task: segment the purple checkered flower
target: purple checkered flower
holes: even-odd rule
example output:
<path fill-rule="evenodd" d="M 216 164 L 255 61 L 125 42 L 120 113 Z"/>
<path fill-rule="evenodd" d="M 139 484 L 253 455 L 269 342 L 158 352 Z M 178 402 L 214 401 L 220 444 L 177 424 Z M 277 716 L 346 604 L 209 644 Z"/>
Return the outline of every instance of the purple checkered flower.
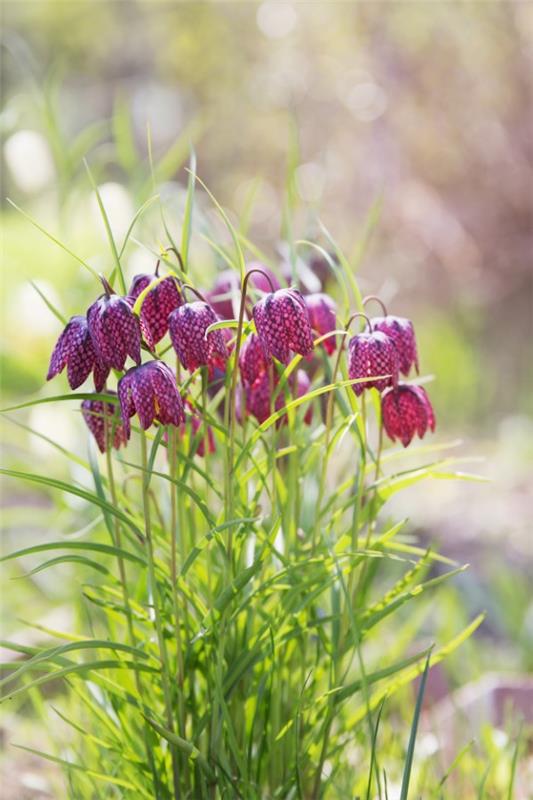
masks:
<path fill-rule="evenodd" d="M 251 386 L 259 376 L 266 372 L 269 364 L 271 360 L 265 356 L 264 350 L 260 340 L 256 334 L 252 333 L 246 338 L 242 344 L 239 355 L 239 365 L 242 381 L 245 386 Z"/>
<path fill-rule="evenodd" d="M 168 330 L 168 318 L 171 312 L 181 305 L 183 301 L 177 280 L 173 275 L 169 275 L 153 287 L 145 296 L 140 311 L 141 331 L 148 347 L 153 351 L 155 346 L 166 334 Z M 147 288 L 154 279 L 154 276 L 142 275 L 136 275 L 130 288 L 129 297 L 136 300 L 143 290 Z"/>
<path fill-rule="evenodd" d="M 89 309 L 87 313 L 88 327 L 95 352 L 101 363 L 108 367 L 123 371 L 128 354 L 139 365 L 141 361 L 140 347 L 141 343 L 141 332 L 138 318 L 133 313 L 130 304 L 127 299 L 114 294 L 108 283 L 103 279 L 104 287 L 106 291 Z"/>
<path fill-rule="evenodd" d="M 127 443 L 127 436 L 123 425 L 120 421 L 118 417 L 116 404 L 95 399 L 86 399 L 81 403 L 82 415 L 90 431 L 93 435 L 101 452 L 105 453 L 109 444 L 116 449 Z"/>
<path fill-rule="evenodd" d="M 128 370 L 118 383 L 118 395 L 125 432 L 129 439 L 130 433 L 130 419 L 136 412 L 143 430 L 148 429 L 155 420 L 162 424 L 178 426 L 185 421 L 184 406 L 178 388 L 175 376 L 169 366 L 161 361 L 151 361 Z"/>
<path fill-rule="evenodd" d="M 373 387 L 377 388 L 380 392 L 389 386 L 397 384 L 398 376 L 398 356 L 392 340 L 385 334 L 379 331 L 367 333 L 360 333 L 352 337 L 349 344 L 348 372 L 350 379 L 369 378 L 380 376 L 390 376 L 375 380 L 371 380 L 351 385 L 357 397 L 366 389 Z"/>
<path fill-rule="evenodd" d="M 102 365 L 96 355 L 91 338 L 86 318 L 82 316 L 73 316 L 69 321 L 60 336 L 54 348 L 51 358 L 47 375 L 48 381 L 63 371 L 67 366 L 67 378 L 70 388 L 75 389 L 82 385 L 92 371 L 96 390 L 102 391 L 109 373 L 109 368 Z"/>
<path fill-rule="evenodd" d="M 308 355 L 313 349 L 313 338 L 308 311 L 302 296 L 296 289 L 280 289 L 265 296 L 253 307 L 253 315 L 258 335 L 267 357 L 273 356 L 283 363 L 288 363 L 290 356 L 290 350 L 303 356 Z"/>
<path fill-rule="evenodd" d="M 407 377 L 411 368 L 414 364 L 417 374 L 419 371 L 418 363 L 417 346 L 413 324 L 409 319 L 390 315 L 375 318 L 371 320 L 373 330 L 385 333 L 393 342 L 397 351 L 399 360 L 399 370 Z"/>
<path fill-rule="evenodd" d="M 302 370 L 297 370 L 296 374 L 289 377 L 287 388 L 287 397 L 283 391 L 278 392 L 274 404 L 272 399 L 279 384 L 280 379 L 275 369 L 259 375 L 252 385 L 245 385 L 244 389 L 246 404 L 246 410 L 257 419 L 261 425 L 274 411 L 279 411 L 292 399 L 294 385 L 296 381 L 296 397 L 301 397 L 308 393 L 310 386 L 309 376 Z M 312 418 L 312 410 L 310 406 L 304 417 L 304 422 L 310 425 Z M 285 415 L 276 422 L 277 428 L 287 423 L 287 416 Z"/>
<path fill-rule="evenodd" d="M 417 433 L 421 439 L 429 428 L 433 432 L 435 428 L 435 415 L 426 391 L 420 386 L 401 384 L 395 388 L 389 389 L 382 397 L 382 420 L 385 431 L 392 441 L 399 439 L 406 448 Z"/>
<path fill-rule="evenodd" d="M 213 309 L 208 303 L 201 301 L 196 301 L 191 303 L 185 303 L 170 314 L 169 321 L 169 329 L 171 341 L 180 361 L 185 368 L 191 372 L 200 366 L 208 366 L 211 375 L 216 368 L 224 368 L 228 357 L 228 353 L 224 333 L 220 330 L 211 331 L 206 335 L 207 327 L 219 321 Z"/>
<path fill-rule="evenodd" d="M 315 293 L 304 296 L 304 300 L 308 310 L 312 329 L 321 336 L 336 329 L 336 304 L 326 293 Z M 335 350 L 336 347 L 335 336 L 330 336 L 322 342 L 322 344 L 327 353 L 331 355 Z"/>

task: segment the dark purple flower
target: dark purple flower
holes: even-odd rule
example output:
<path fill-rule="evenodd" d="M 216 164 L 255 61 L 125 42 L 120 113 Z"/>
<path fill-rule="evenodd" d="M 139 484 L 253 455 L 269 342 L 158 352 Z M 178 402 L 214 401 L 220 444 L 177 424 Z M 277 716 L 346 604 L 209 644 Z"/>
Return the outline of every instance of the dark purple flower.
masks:
<path fill-rule="evenodd" d="M 155 420 L 164 425 L 173 425 L 178 426 L 185 421 L 184 406 L 178 388 L 175 376 L 171 369 L 163 361 L 150 361 L 140 366 L 131 368 L 120 380 L 118 384 L 118 394 L 125 431 L 128 439 L 130 435 L 130 418 L 137 412 L 141 426 L 145 431 Z"/>
<path fill-rule="evenodd" d="M 109 441 L 116 450 L 127 443 L 127 437 L 125 429 L 118 416 L 116 404 L 99 400 L 86 399 L 81 403 L 82 415 L 90 431 L 93 435 L 101 452 L 105 454 Z"/>
<path fill-rule="evenodd" d="M 351 385 L 357 397 L 366 389 L 373 387 L 377 388 L 380 392 L 391 385 L 396 385 L 398 377 L 398 356 L 392 340 L 385 334 L 379 331 L 368 333 L 360 333 L 352 337 L 349 343 L 349 351 L 348 372 L 350 379 L 383 376 L 391 376 L 375 380 L 371 380 Z"/>
<path fill-rule="evenodd" d="M 51 357 L 47 378 L 49 380 L 59 374 L 66 366 L 68 383 L 71 388 L 75 389 L 82 385 L 92 371 L 96 390 L 102 391 L 109 373 L 109 369 L 100 364 L 95 352 L 89 331 L 86 318 L 82 316 L 73 316 L 67 324 L 56 344 Z"/>
<path fill-rule="evenodd" d="M 243 341 L 239 355 L 239 367 L 243 384 L 248 386 L 252 385 L 259 376 L 266 372 L 270 361 L 265 355 L 263 347 L 259 338 L 256 334 L 252 333 Z"/>
<path fill-rule="evenodd" d="M 135 275 L 133 279 L 127 296 L 136 300 L 145 288 L 154 280 L 155 276 L 149 274 L 144 273 Z"/>
<path fill-rule="evenodd" d="M 413 324 L 409 319 L 388 315 L 386 316 L 372 318 L 371 322 L 373 331 L 377 330 L 386 334 L 393 342 L 396 348 L 399 359 L 399 369 L 406 377 L 414 364 L 417 373 L 419 372 L 418 363 L 417 347 Z"/>
<path fill-rule="evenodd" d="M 155 346 L 166 334 L 168 330 L 168 317 L 183 302 L 176 278 L 172 276 L 168 276 L 147 293 L 142 303 L 140 313 L 141 329 L 146 342 L 152 351 Z"/>
<path fill-rule="evenodd" d="M 290 356 L 290 350 L 303 356 L 309 354 L 313 349 L 313 339 L 308 310 L 301 295 L 297 290 L 289 289 L 282 289 L 268 294 L 253 307 L 253 315 L 258 335 L 267 357 L 273 356 L 283 363 L 288 363 Z"/>
<path fill-rule="evenodd" d="M 336 304 L 326 293 L 316 293 L 303 296 L 308 310 L 312 329 L 321 336 L 336 329 Z M 334 352 L 336 347 L 335 336 L 330 336 L 321 343 L 326 351 L 330 355 Z"/>
<path fill-rule="evenodd" d="M 139 320 L 133 313 L 130 304 L 127 299 L 111 293 L 107 293 L 100 298 L 88 309 L 87 318 L 89 330 L 94 349 L 100 361 L 106 366 L 119 370 L 123 369 L 128 355 L 139 365 L 141 361 L 140 347 L 141 343 L 141 333 Z"/>
<path fill-rule="evenodd" d="M 415 434 L 422 438 L 425 434 L 428 428 L 433 432 L 435 428 L 435 415 L 426 391 L 420 386 L 401 384 L 385 392 L 382 397 L 382 420 L 385 431 L 392 441 L 399 439 L 404 447 L 408 446 Z"/>
<path fill-rule="evenodd" d="M 201 301 L 196 301 L 191 303 L 187 303 L 174 310 L 169 318 L 169 328 L 171 341 L 180 361 L 185 368 L 192 372 L 199 366 L 209 366 L 211 374 L 217 367 L 224 368 L 228 355 L 224 334 L 221 330 L 212 331 L 206 335 L 207 328 L 212 324 L 219 321 L 213 309 L 208 303 Z"/>

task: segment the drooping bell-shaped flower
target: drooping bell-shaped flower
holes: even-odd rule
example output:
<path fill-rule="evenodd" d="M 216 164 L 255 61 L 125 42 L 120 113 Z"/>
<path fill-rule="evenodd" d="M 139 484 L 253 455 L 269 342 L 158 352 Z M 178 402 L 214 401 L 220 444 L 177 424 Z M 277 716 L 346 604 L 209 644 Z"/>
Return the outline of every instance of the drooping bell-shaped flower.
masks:
<path fill-rule="evenodd" d="M 239 366 L 241 374 L 241 378 L 244 385 L 251 386 L 262 374 L 266 372 L 271 361 L 266 355 L 260 340 L 257 334 L 252 333 L 242 343 L 239 355 Z"/>
<path fill-rule="evenodd" d="M 213 309 L 208 303 L 201 301 L 196 301 L 191 303 L 185 303 L 171 313 L 169 320 L 169 329 L 171 341 L 180 361 L 185 368 L 191 372 L 200 366 L 209 366 L 211 374 L 216 367 L 223 368 L 227 360 L 228 353 L 224 335 L 220 329 L 206 333 L 209 326 L 219 321 Z"/>
<path fill-rule="evenodd" d="M 385 334 L 379 331 L 358 333 L 350 339 L 349 344 L 348 374 L 350 379 L 358 379 L 385 376 L 375 380 L 370 380 L 352 385 L 353 390 L 358 397 L 364 390 L 373 387 L 381 392 L 389 386 L 397 384 L 398 376 L 398 356 L 392 340 Z"/>
<path fill-rule="evenodd" d="M 308 310 L 312 329 L 320 336 L 335 330 L 336 328 L 336 305 L 332 298 L 328 295 L 324 293 L 313 293 L 315 294 L 304 295 L 304 300 Z M 335 350 L 336 345 L 335 340 L 335 336 L 331 336 L 323 340 L 322 344 L 327 353 L 331 355 Z"/>
<path fill-rule="evenodd" d="M 265 296 L 253 307 L 253 315 L 258 335 L 267 357 L 273 356 L 283 363 L 288 363 L 291 351 L 303 356 L 308 355 L 313 349 L 313 338 L 309 314 L 302 296 L 296 289 L 280 289 Z"/>
<path fill-rule="evenodd" d="M 114 294 L 108 283 L 104 280 L 105 293 L 88 309 L 87 316 L 88 326 L 92 342 L 97 356 L 103 365 L 119 370 L 123 370 L 128 355 L 139 365 L 141 361 L 141 333 L 139 319 L 133 314 L 131 306 L 127 299 Z"/>
<path fill-rule="evenodd" d="M 116 404 L 96 399 L 86 399 L 81 403 L 82 415 L 90 431 L 93 435 L 100 451 L 105 453 L 109 444 L 116 449 L 126 444 L 128 438 L 124 427 L 117 413 L 118 409 Z"/>
<path fill-rule="evenodd" d="M 398 354 L 400 372 L 407 376 L 412 366 L 414 366 L 417 373 L 419 371 L 416 339 L 413 324 L 409 319 L 390 315 L 379 317 L 373 317 L 371 321 L 373 331 L 380 331 L 386 334 L 393 342 Z"/>
<path fill-rule="evenodd" d="M 424 388 L 420 386 L 401 384 L 396 387 L 388 390 L 382 397 L 382 420 L 385 431 L 392 441 L 399 439 L 405 448 L 417 433 L 421 439 L 429 428 L 433 432 L 435 428 L 435 415 L 427 394 Z"/>
<path fill-rule="evenodd" d="M 178 388 L 175 375 L 167 364 L 161 361 L 149 361 L 140 366 L 131 368 L 120 380 L 118 384 L 118 394 L 123 422 L 127 437 L 130 437 L 130 418 L 137 412 L 141 426 L 145 431 L 155 420 L 164 425 L 171 425 L 178 426 L 185 421 L 184 406 Z"/>
<path fill-rule="evenodd" d="M 166 334 L 168 330 L 168 318 L 171 312 L 183 303 L 177 280 L 173 275 L 169 275 L 151 288 L 144 298 L 140 311 L 141 331 L 148 347 L 153 350 L 155 346 Z M 129 297 L 136 300 L 143 290 L 147 288 L 154 279 L 154 276 L 136 275 L 130 288 Z"/>
<path fill-rule="evenodd" d="M 67 378 L 70 388 L 75 389 L 82 385 L 92 371 L 96 390 L 102 391 L 109 373 L 109 368 L 100 363 L 95 351 L 90 334 L 86 318 L 82 316 L 73 316 L 69 321 L 57 341 L 52 354 L 47 375 L 47 381 L 58 375 L 67 366 Z"/>

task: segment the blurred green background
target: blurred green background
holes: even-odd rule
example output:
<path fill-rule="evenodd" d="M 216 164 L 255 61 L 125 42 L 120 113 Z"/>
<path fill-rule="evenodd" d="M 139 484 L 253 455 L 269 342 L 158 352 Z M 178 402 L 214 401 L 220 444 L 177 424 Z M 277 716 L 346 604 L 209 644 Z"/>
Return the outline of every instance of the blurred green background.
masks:
<path fill-rule="evenodd" d="M 3 2 L 2 97 L 2 406 L 56 391 L 43 385 L 49 354 L 61 326 L 28 282 L 34 279 L 66 316 L 82 311 L 95 293 L 93 278 L 6 202 L 7 196 L 100 271 L 113 267 L 83 158 L 87 157 L 119 239 L 123 236 L 136 209 L 153 194 L 148 161 L 148 126 L 167 223 L 177 234 L 181 224 L 191 141 L 197 153 L 199 174 L 230 214 L 250 213 L 249 236 L 279 265 L 287 167 L 294 166 L 294 236 L 319 240 L 318 215 L 355 263 L 370 209 L 380 203 L 380 215 L 357 270 L 363 292 L 380 294 L 393 313 L 412 317 L 417 328 L 423 372 L 436 376 L 430 387 L 441 442 L 463 439 L 455 452 L 485 459 L 472 468 L 493 481 L 493 485 L 438 482 L 408 490 L 391 510 L 407 517 L 427 541 L 439 540 L 445 554 L 473 565 L 445 598 L 442 626 L 452 613 L 467 617 L 485 607 L 490 612 L 475 647 L 470 647 L 467 667 L 455 663 L 456 683 L 472 680 L 491 668 L 526 673 L 533 665 L 533 605 L 529 583 L 533 559 L 530 518 L 533 501 L 533 7 L 532 3 L 160 2 L 50 2 Z M 3 492 L 8 549 L 43 528 L 75 517 L 76 508 L 48 507 L 46 498 L 33 499 L 43 517 L 31 525 L 18 509 L 20 498 L 11 485 Z M 84 454 L 87 442 L 74 412 L 42 406 L 16 417 Z M 130 276 L 153 265 L 151 253 L 165 240 L 157 203 L 145 212 L 125 255 L 125 270 Z M 217 265 L 200 232 L 216 226 L 210 202 L 200 195 L 192 259 L 198 286 L 208 288 Z M 10 424 L 4 428 L 9 462 L 29 457 L 56 473 L 63 468 L 49 447 Z M 71 583 L 53 585 L 42 575 L 32 594 L 13 597 L 16 615 L 29 618 L 28 602 L 46 597 L 52 609 L 68 600 Z"/>

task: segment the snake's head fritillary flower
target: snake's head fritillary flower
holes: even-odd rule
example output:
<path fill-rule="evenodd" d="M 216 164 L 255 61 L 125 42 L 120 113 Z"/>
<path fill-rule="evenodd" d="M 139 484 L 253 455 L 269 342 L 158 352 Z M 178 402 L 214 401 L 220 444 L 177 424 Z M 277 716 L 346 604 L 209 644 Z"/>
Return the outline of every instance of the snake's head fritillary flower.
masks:
<path fill-rule="evenodd" d="M 398 376 L 398 356 L 393 342 L 387 335 L 380 331 L 358 333 L 350 339 L 349 346 L 348 372 L 350 379 L 358 379 L 385 376 L 376 380 L 370 380 L 351 385 L 357 397 L 366 389 L 374 387 L 381 392 L 389 386 L 397 384 Z"/>
<path fill-rule="evenodd" d="M 142 303 L 140 314 L 141 328 L 145 341 L 152 351 L 155 346 L 166 334 L 168 330 L 168 318 L 171 313 L 182 304 L 183 300 L 175 277 L 170 275 L 149 290 Z"/>
<path fill-rule="evenodd" d="M 139 320 L 133 313 L 130 303 L 127 299 L 113 293 L 108 284 L 104 282 L 106 293 L 97 300 L 89 309 L 87 313 L 88 327 L 95 352 L 101 363 L 105 366 L 119 370 L 123 370 L 128 355 L 139 365 L 141 361 L 141 333 Z"/>
<path fill-rule="evenodd" d="M 379 317 L 373 317 L 371 321 L 372 329 L 385 333 L 393 342 L 397 350 L 399 361 L 399 369 L 406 377 L 413 365 L 418 373 L 419 370 L 416 339 L 413 324 L 409 319 L 390 315 Z"/>
<path fill-rule="evenodd" d="M 224 368 L 228 355 L 224 334 L 219 330 L 212 331 L 205 335 L 209 326 L 219 321 L 213 309 L 208 303 L 201 301 L 197 301 L 190 303 L 185 303 L 171 313 L 169 320 L 169 329 L 171 341 L 180 361 L 185 368 L 191 372 L 200 366 L 208 366 L 211 374 L 216 367 Z"/>
<path fill-rule="evenodd" d="M 330 332 L 336 329 L 336 304 L 326 293 L 315 293 L 304 296 L 304 300 L 308 310 L 312 329 L 320 336 Z M 331 355 L 335 350 L 336 345 L 334 336 L 330 336 L 322 342 L 323 346 L 327 353 Z"/>
<path fill-rule="evenodd" d="M 251 333 L 242 344 L 239 355 L 239 365 L 242 381 L 245 386 L 251 386 L 259 376 L 266 372 L 271 361 L 266 355 L 258 335 Z"/>
<path fill-rule="evenodd" d="M 216 449 L 214 435 L 211 426 L 207 426 L 207 433 L 203 429 L 203 424 L 201 416 L 196 408 L 189 400 L 185 400 L 185 406 L 188 412 L 187 419 L 190 424 L 191 440 L 197 439 L 198 432 L 202 429 L 202 434 L 197 443 L 195 451 L 202 458 L 205 454 L 206 435 L 207 437 L 208 453 L 214 453 Z M 182 436 L 185 432 L 186 426 L 182 424 L 181 428 Z"/>
<path fill-rule="evenodd" d="M 81 403 L 82 415 L 90 431 L 93 435 L 101 452 L 105 453 L 109 444 L 116 449 L 127 443 L 127 437 L 125 429 L 118 416 L 117 411 L 117 406 L 113 403 L 95 399 L 86 399 Z"/>
<path fill-rule="evenodd" d="M 302 296 L 296 289 L 280 289 L 265 296 L 253 307 L 253 315 L 258 335 L 267 357 L 273 356 L 284 364 L 289 361 L 291 351 L 306 357 L 313 349 L 313 338 L 309 314 Z"/>
<path fill-rule="evenodd" d="M 53 350 L 47 375 L 47 381 L 59 374 L 66 366 L 68 383 L 71 388 L 75 389 L 82 385 L 92 371 L 96 390 L 102 391 L 109 373 L 109 369 L 101 364 L 95 353 L 86 318 L 82 316 L 73 316 L 69 321 L 60 336 Z"/>
<path fill-rule="evenodd" d="M 433 432 L 435 428 L 435 415 L 426 391 L 420 386 L 400 384 L 396 387 L 388 390 L 382 397 L 382 420 L 385 431 L 392 441 L 399 439 L 406 448 L 417 433 L 421 439 L 429 428 Z"/>
<path fill-rule="evenodd" d="M 143 273 L 134 276 L 130 287 L 127 296 L 135 301 L 144 290 L 154 279 L 154 275 Z"/>
<path fill-rule="evenodd" d="M 150 361 L 140 366 L 131 368 L 120 380 L 118 384 L 118 395 L 125 432 L 129 439 L 130 433 L 130 418 L 137 412 L 142 429 L 146 430 L 155 420 L 164 425 L 171 425 L 178 426 L 185 421 L 184 406 L 178 388 L 175 376 L 169 366 L 161 361 Z"/>

